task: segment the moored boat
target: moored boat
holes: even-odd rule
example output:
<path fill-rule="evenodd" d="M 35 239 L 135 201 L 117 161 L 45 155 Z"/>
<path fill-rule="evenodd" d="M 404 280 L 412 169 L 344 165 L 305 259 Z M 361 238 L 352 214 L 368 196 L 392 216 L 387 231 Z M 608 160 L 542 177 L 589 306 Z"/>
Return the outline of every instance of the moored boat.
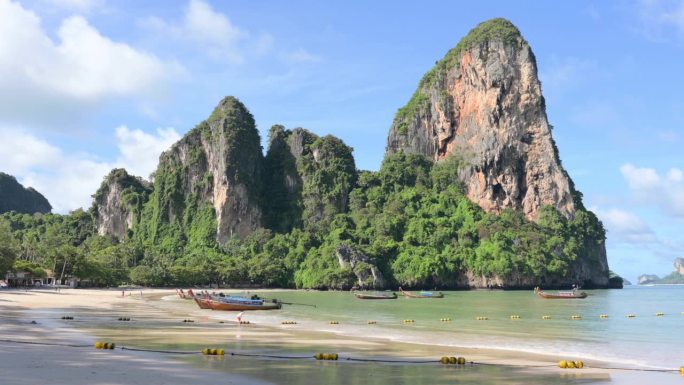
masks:
<path fill-rule="evenodd" d="M 200 308 L 201 309 L 211 309 L 210 304 L 209 306 L 208 301 L 210 301 L 210 299 L 207 299 L 195 297 L 194 299 Z"/>
<path fill-rule="evenodd" d="M 282 304 L 276 300 L 272 302 L 266 302 L 262 299 L 250 299 L 239 297 L 219 297 L 217 300 L 211 299 L 204 300 L 206 305 L 213 310 L 236 311 L 259 310 L 273 310 L 282 308 Z"/>
<path fill-rule="evenodd" d="M 441 292 L 436 293 L 428 291 L 420 291 L 418 294 L 405 291 L 400 287 L 399 290 L 401 294 L 408 298 L 443 298 L 445 295 Z"/>
<path fill-rule="evenodd" d="M 385 293 L 381 292 L 371 293 L 361 293 L 355 292 L 354 295 L 359 299 L 397 299 L 397 294 L 395 293 Z"/>
<path fill-rule="evenodd" d="M 560 291 L 556 293 L 547 293 L 543 291 L 538 287 L 535 288 L 535 293 L 542 298 L 549 299 L 582 299 L 587 297 L 589 295 L 585 292 L 577 292 L 576 290 L 568 291 Z"/>

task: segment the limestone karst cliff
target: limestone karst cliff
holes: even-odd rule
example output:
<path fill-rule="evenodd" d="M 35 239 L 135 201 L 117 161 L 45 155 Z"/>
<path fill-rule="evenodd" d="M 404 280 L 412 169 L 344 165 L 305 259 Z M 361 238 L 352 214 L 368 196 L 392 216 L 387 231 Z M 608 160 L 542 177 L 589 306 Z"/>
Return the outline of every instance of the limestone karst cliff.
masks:
<path fill-rule="evenodd" d="M 491 287 L 509 289 L 568 287 L 576 283 L 588 287 L 610 287 L 604 228 L 596 216 L 584 207 L 581 195 L 562 166 L 548 123 L 534 56 L 518 30 L 507 20 L 496 19 L 480 24 L 426 74 L 409 103 L 398 111 L 388 135 L 387 153 L 378 171 L 357 171 L 351 147 L 333 136 L 319 136 L 302 128 L 288 129 L 277 124 L 270 129 L 267 153 L 263 153 L 254 119 L 245 106 L 234 97 L 225 97 L 211 115 L 161 155 L 149 189 L 131 205 L 125 184 L 118 184 L 115 170 L 97 194 L 93 212 L 99 233 L 133 240 L 146 256 L 136 272 L 140 282 L 207 284 L 241 283 L 327 289 L 406 287 L 463 289 Z"/>
<path fill-rule="evenodd" d="M 267 227 L 280 231 L 288 231 L 295 227 L 305 226 L 309 228 L 322 225 L 336 214 L 347 212 L 348 196 L 356 181 L 356 168 L 351 148 L 347 146 L 338 138 L 331 136 L 320 137 L 303 128 L 287 130 L 277 124 L 270 131 L 268 152 L 265 159 L 266 169 L 266 179 L 264 185 L 264 192 L 267 215 Z"/>
<path fill-rule="evenodd" d="M 53 209 L 48 200 L 42 194 L 31 187 L 26 188 L 19 183 L 15 177 L 2 172 L 0 172 L 0 214 L 7 212 L 13 211 L 30 214 L 37 213 L 48 213 Z"/>
<path fill-rule="evenodd" d="M 154 189 L 146 208 L 141 230 L 143 238 L 153 240 L 163 234 L 177 234 L 180 239 L 189 239 L 192 232 L 194 237 L 192 241 L 209 244 L 213 241 L 223 244 L 232 238 L 243 238 L 260 227 L 262 214 L 259 204 L 260 186 L 263 155 L 261 151 L 260 138 L 252 115 L 240 101 L 233 97 L 225 97 L 218 105 L 207 120 L 203 121 L 169 149 L 161 154 L 158 167 L 154 175 Z M 207 222 L 215 222 L 213 234 L 206 234 Z M 204 232 L 199 235 L 195 230 Z"/>
<path fill-rule="evenodd" d="M 463 160 L 459 175 L 466 188 L 468 197 L 488 212 L 498 212 L 507 208 L 521 211 L 530 219 L 535 219 L 542 205 L 551 205 L 568 218 L 575 213 L 572 182 L 561 166 L 548 122 L 534 55 L 528 44 L 514 25 L 505 19 L 493 19 L 478 25 L 452 49 L 423 78 L 409 103 L 399 110 L 390 129 L 387 145 L 387 154 L 401 152 L 421 154 L 438 162 L 449 156 L 456 156 Z"/>
<path fill-rule="evenodd" d="M 398 111 L 390 128 L 386 150 L 388 155 L 399 153 L 419 154 L 439 163 L 448 158 L 456 159 L 458 179 L 463 184 L 467 197 L 488 212 L 499 213 L 506 209 L 520 211 L 530 220 L 538 220 L 543 207 L 551 206 L 566 218 L 588 223 L 598 222 L 595 215 L 584 209 L 581 198 L 567 172 L 563 169 L 547 118 L 535 57 L 528 43 L 510 21 L 503 19 L 493 19 L 476 26 L 423 77 L 409 102 Z M 604 239 L 605 235 L 602 229 L 581 239 L 581 258 L 573 262 L 570 279 L 602 286 L 608 284 L 608 268 Z M 509 279 L 469 277 L 470 286 L 501 285 Z M 530 277 L 522 276 L 519 281 L 521 286 L 525 286 Z"/>
<path fill-rule="evenodd" d="M 104 179 L 100 187 L 95 194 L 91 211 L 95 219 L 96 230 L 99 235 L 112 235 L 121 240 L 125 238 L 133 228 L 135 224 L 139 222 L 143 206 L 147 202 L 151 189 L 151 184 L 139 177 L 132 176 L 124 169 L 119 168 L 111 171 Z"/>

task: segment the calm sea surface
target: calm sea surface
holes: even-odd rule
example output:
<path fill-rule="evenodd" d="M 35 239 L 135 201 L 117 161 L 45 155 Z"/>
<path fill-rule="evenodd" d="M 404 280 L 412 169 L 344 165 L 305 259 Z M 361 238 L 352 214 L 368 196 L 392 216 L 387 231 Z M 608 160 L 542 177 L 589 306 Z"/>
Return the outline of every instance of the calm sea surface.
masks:
<path fill-rule="evenodd" d="M 246 317 L 267 324 L 277 325 L 284 319 L 297 320 L 301 326 L 315 330 L 332 331 L 341 334 L 385 338 L 396 341 L 463 347 L 506 349 L 535 353 L 602 360 L 622 366 L 674 369 L 684 365 L 684 286 L 654 286 L 650 287 L 628 287 L 622 290 L 602 290 L 588 291 L 589 298 L 581 300 L 555 300 L 539 298 L 530 291 L 491 291 L 447 292 L 444 299 L 358 300 L 349 292 L 284 292 L 271 294 L 286 302 L 312 304 L 316 307 L 290 305 L 277 312 L 251 312 Z M 407 326 L 404 319 L 412 319 L 416 322 Z M 477 316 L 488 317 L 486 321 L 476 321 Z M 581 320 L 572 320 L 571 315 L 581 315 Z M 510 315 L 519 315 L 521 319 L 511 320 Z M 329 325 L 330 320 L 338 321 L 340 325 Z M 367 320 L 377 321 L 377 325 L 368 325 Z M 451 322 L 441 322 L 440 318 L 451 318 Z M 551 316 L 549 320 L 542 320 L 543 315 Z M 606 314 L 609 318 L 600 318 L 599 314 Z M 660 311 L 666 315 L 656 316 Z"/>

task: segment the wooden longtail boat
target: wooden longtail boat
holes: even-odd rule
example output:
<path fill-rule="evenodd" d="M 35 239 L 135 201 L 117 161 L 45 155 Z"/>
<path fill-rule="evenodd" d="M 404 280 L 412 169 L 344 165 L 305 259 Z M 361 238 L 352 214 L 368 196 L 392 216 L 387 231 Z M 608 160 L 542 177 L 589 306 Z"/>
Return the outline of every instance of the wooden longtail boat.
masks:
<path fill-rule="evenodd" d="M 549 299 L 584 299 L 589 295 L 585 292 L 577 292 L 576 290 L 570 291 L 560 292 L 553 294 L 542 291 L 537 287 L 535 289 L 535 293 L 542 298 Z"/>
<path fill-rule="evenodd" d="M 256 300 L 238 297 L 220 297 L 216 299 L 208 298 L 194 298 L 200 308 L 205 309 L 229 311 L 267 310 L 281 309 L 282 305 L 280 302 L 274 300 L 273 302 L 265 302 L 261 299 L 254 299 Z"/>
<path fill-rule="evenodd" d="M 208 303 L 209 299 L 204 299 L 195 297 L 194 299 L 200 308 L 201 309 L 211 309 L 211 308 Z"/>
<path fill-rule="evenodd" d="M 359 299 L 397 299 L 397 294 L 395 293 L 390 293 L 392 294 L 386 293 L 354 293 L 355 297 Z"/>
<path fill-rule="evenodd" d="M 427 291 L 422 291 L 418 293 L 417 294 L 405 291 L 400 287 L 399 290 L 401 294 L 408 298 L 443 298 L 444 294 L 440 292 L 439 293 L 435 293 Z"/>
<path fill-rule="evenodd" d="M 193 299 L 193 297 L 191 295 L 187 294 L 182 290 L 184 289 L 176 289 L 176 292 L 180 298 L 185 299 Z M 192 290 L 190 289 L 189 288 L 188 293 Z"/>

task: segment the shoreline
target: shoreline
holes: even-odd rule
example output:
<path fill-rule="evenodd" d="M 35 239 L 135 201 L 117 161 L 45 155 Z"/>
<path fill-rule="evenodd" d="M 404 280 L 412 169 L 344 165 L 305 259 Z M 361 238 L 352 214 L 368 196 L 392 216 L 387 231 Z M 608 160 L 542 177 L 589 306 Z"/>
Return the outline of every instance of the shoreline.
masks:
<path fill-rule="evenodd" d="M 13 310 L 31 318 L 44 319 L 56 316 L 59 311 L 77 314 L 73 326 L 58 320 L 54 322 L 39 321 L 41 326 L 46 326 L 50 332 L 45 334 L 56 334 L 50 340 L 65 336 L 80 336 L 81 340 L 93 342 L 92 338 L 123 337 L 119 325 L 101 321 L 104 314 L 110 317 L 117 314 L 136 313 L 137 328 L 125 330 L 129 346 L 142 346 L 164 336 L 178 345 L 196 345 L 217 340 L 221 341 L 221 346 L 233 344 L 249 351 L 272 351 L 279 348 L 286 352 L 339 351 L 341 356 L 382 357 L 401 359 L 437 359 L 441 356 L 451 356 L 456 351 L 468 360 L 481 364 L 513 367 L 518 366 L 521 372 L 525 372 L 524 367 L 537 367 L 533 372 L 552 376 L 584 378 L 584 381 L 599 382 L 620 378 L 628 383 L 642 383 L 651 377 L 592 367 L 606 363 L 587 359 L 585 369 L 568 371 L 557 368 L 558 357 L 504 349 L 489 349 L 434 345 L 417 342 L 403 342 L 382 338 L 358 338 L 333 331 L 305 330 L 256 324 L 243 327 L 227 319 L 227 315 L 222 313 L 201 313 L 199 309 L 189 308 L 172 290 L 146 289 L 129 291 L 132 295 L 121 298 L 119 290 L 69 289 L 60 293 L 39 291 L 0 291 L 0 308 L 7 317 L 6 307 L 13 306 L 22 306 Z M 175 322 L 184 317 L 200 317 L 200 323 L 181 327 Z M 18 334 L 25 337 L 30 335 L 33 328 L 30 324 L 24 324 Z M 153 355 L 155 359 L 170 362 L 189 361 L 176 358 Z M 84 354 L 89 354 L 93 349 L 85 349 Z M 82 306 L 87 299 L 89 306 Z"/>

